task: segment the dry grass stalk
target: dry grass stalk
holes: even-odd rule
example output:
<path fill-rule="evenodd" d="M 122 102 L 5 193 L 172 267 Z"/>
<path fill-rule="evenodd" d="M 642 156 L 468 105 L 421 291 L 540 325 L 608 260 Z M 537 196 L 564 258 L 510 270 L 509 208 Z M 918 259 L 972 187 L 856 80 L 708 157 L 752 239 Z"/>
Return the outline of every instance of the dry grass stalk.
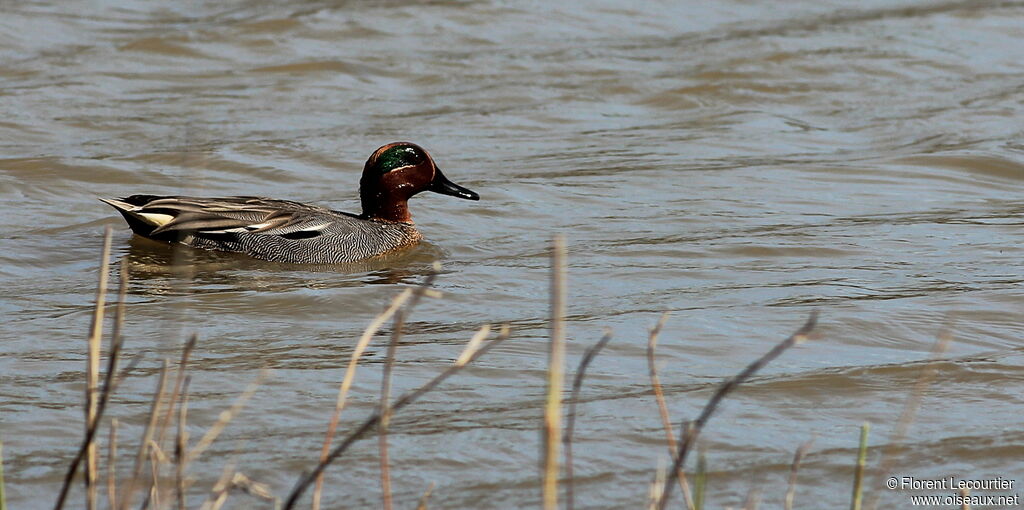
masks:
<path fill-rule="evenodd" d="M 789 477 L 787 490 L 784 501 L 784 510 L 792 510 L 794 501 L 797 482 L 797 477 L 798 471 L 803 459 L 811 448 L 815 439 L 814 437 L 800 445 L 794 454 Z"/>
<path fill-rule="evenodd" d="M 388 345 L 384 369 L 382 376 L 380 400 L 378 411 L 381 416 L 378 426 L 378 439 L 380 463 L 380 477 L 382 493 L 382 506 L 384 510 L 392 510 L 392 500 L 389 465 L 387 431 L 390 419 L 388 408 L 391 386 L 391 374 L 393 367 L 396 348 L 401 337 L 404 324 L 404 314 L 401 310 L 395 314 L 391 337 Z"/>
<path fill-rule="evenodd" d="M 479 348 L 482 342 L 489 334 L 491 330 L 491 325 L 488 324 L 481 327 L 474 335 L 467 344 L 458 358 L 456 359 L 455 363 L 458 367 L 468 362 Z"/>
<path fill-rule="evenodd" d="M 218 417 L 217 421 L 212 425 L 191 450 L 185 456 L 185 466 L 194 461 L 206 451 L 232 420 L 242 409 L 252 397 L 269 374 L 269 370 L 265 369 L 261 369 L 255 380 L 250 384 L 228 409 L 221 412 Z"/>
<path fill-rule="evenodd" d="M 162 364 L 159 378 L 152 402 L 148 420 L 143 432 L 136 455 L 131 477 L 128 481 L 118 507 L 121 510 L 126 510 L 131 507 L 134 494 L 140 481 L 145 461 L 160 411 L 161 403 L 166 386 L 169 362 L 166 358 Z"/>
<path fill-rule="evenodd" d="M 429 510 L 427 505 L 430 497 L 435 486 L 436 485 L 432 482 L 423 493 L 418 502 L 416 510 Z"/>
<path fill-rule="evenodd" d="M 152 502 L 153 508 L 160 508 L 159 499 L 160 491 L 159 482 L 161 478 L 161 465 L 168 461 L 167 456 L 163 454 L 162 445 L 174 411 L 187 371 L 187 365 L 192 351 L 197 341 L 197 335 L 193 334 L 186 343 L 182 350 L 182 355 L 177 368 L 174 384 L 166 398 L 162 393 L 160 397 L 161 405 L 167 408 L 156 422 L 154 434 L 157 438 L 151 441 L 150 447 L 155 448 L 161 457 L 160 462 L 151 461 L 151 486 L 144 503 L 143 508 L 147 508 Z"/>
<path fill-rule="evenodd" d="M 650 331 L 646 353 L 651 383 L 658 407 L 664 430 L 666 434 L 666 442 L 670 459 L 674 456 L 677 450 L 677 444 L 660 379 L 658 375 L 655 358 L 655 351 L 660 333 L 669 316 L 669 312 L 664 312 L 654 328 Z M 677 478 L 687 509 L 694 510 L 694 504 L 684 469 L 680 469 L 677 474 Z"/>
<path fill-rule="evenodd" d="M 159 465 L 161 461 L 166 460 L 166 456 L 162 452 L 157 444 L 151 440 L 149 445 L 150 465 L 151 473 L 149 490 L 147 496 L 147 500 L 142 508 L 147 508 L 151 503 L 154 508 L 159 509 L 161 506 L 159 496 Z"/>
<path fill-rule="evenodd" d="M 566 242 L 564 236 L 559 235 L 554 238 L 552 246 L 552 269 L 550 287 L 550 298 L 551 318 L 547 394 L 544 418 L 542 492 L 543 506 L 545 510 L 557 510 L 558 502 L 558 481 L 559 469 L 558 464 L 561 429 L 561 406 L 564 372 L 565 340 L 564 322 L 566 294 Z"/>
<path fill-rule="evenodd" d="M 706 424 L 723 399 L 740 385 L 786 350 L 795 345 L 806 341 L 816 325 L 818 313 L 814 311 L 804 325 L 788 338 L 778 344 L 767 353 L 747 366 L 743 371 L 723 383 L 713 395 L 706 405 L 702 412 L 694 422 L 692 429 L 686 430 L 674 459 L 672 468 L 669 473 L 670 479 L 666 485 L 659 504 L 659 509 L 664 510 L 667 506 L 673 485 L 679 471 L 684 464 L 688 453 Z"/>
<path fill-rule="evenodd" d="M 882 479 L 890 473 L 897 454 L 908 431 L 915 418 L 924 396 L 934 379 L 937 371 L 937 364 L 940 358 L 947 350 L 952 341 L 952 336 L 948 329 L 941 331 L 929 355 L 928 361 L 922 368 L 909 395 L 893 432 L 888 439 L 887 445 L 882 451 L 876 472 L 876 486 L 881 487 Z M 881 493 L 877 490 L 873 495 L 867 508 L 876 509 Z"/>
<path fill-rule="evenodd" d="M 111 343 L 103 386 L 96 404 L 95 414 L 91 420 L 87 420 L 88 426 L 81 444 L 75 456 L 72 460 L 65 474 L 60 491 L 54 509 L 59 510 L 64 506 L 72 482 L 79 466 L 86 457 L 89 450 L 92 446 L 110 396 L 119 382 L 134 368 L 134 363 L 130 364 L 124 371 L 119 378 L 115 379 L 115 374 L 123 342 L 120 332 L 120 325 L 123 320 L 123 306 L 119 306 L 119 315 L 115 323 L 115 333 L 111 338 Z M 121 286 L 122 292 L 121 301 L 124 302 L 124 292 L 128 278 L 126 265 L 122 264 L 121 278 L 123 282 Z M 104 257 L 100 267 L 105 267 L 106 258 Z M 105 288 L 102 299 L 105 300 Z M 107 270 L 103 270 L 104 275 Z M 97 296 L 98 301 L 101 296 Z M 105 251 L 109 251 L 109 247 Z"/>
<path fill-rule="evenodd" d="M 189 388 L 191 380 L 191 376 L 186 376 L 182 387 L 177 426 L 177 432 L 175 444 L 175 487 L 177 506 L 178 510 L 185 510 L 186 506 L 186 497 L 184 471 L 185 471 L 185 458 L 188 447 L 187 416 L 188 406 Z"/>
<path fill-rule="evenodd" d="M 301 477 L 289 495 L 283 508 L 287 510 L 293 509 L 304 492 L 324 471 L 330 464 L 339 458 L 348 448 L 376 426 L 381 417 L 380 412 L 375 412 L 344 438 L 339 445 L 334 448 L 325 459 L 321 460 L 313 470 Z M 388 407 L 387 412 L 393 415 L 397 411 L 413 403 L 425 394 L 430 392 L 446 380 L 460 371 L 466 366 L 479 358 L 509 338 L 510 334 L 509 328 L 505 325 L 497 338 L 487 343 L 476 351 L 470 359 L 464 364 L 453 364 L 448 368 L 420 387 L 403 395 Z"/>
<path fill-rule="evenodd" d="M 159 433 L 156 441 L 158 445 L 163 445 L 165 436 L 170 423 L 176 403 L 181 394 L 182 388 L 187 371 L 187 366 L 192 352 L 197 342 L 198 338 L 196 334 L 192 334 L 182 350 L 182 355 L 179 361 L 175 381 L 166 410 L 159 426 Z"/>
<path fill-rule="evenodd" d="M 112 234 L 112 227 L 106 226 L 104 233 L 94 310 L 88 339 L 87 358 L 85 408 L 86 417 L 85 424 L 86 431 L 96 426 L 98 401 L 97 397 L 100 362 L 100 354 L 106 294 L 107 290 Z M 95 510 L 97 503 L 97 483 L 98 469 L 97 446 L 94 440 L 87 445 L 85 466 L 86 506 L 87 510 Z"/>
<path fill-rule="evenodd" d="M 420 286 L 415 289 L 405 289 L 394 298 L 391 303 L 384 311 L 374 318 L 364 331 L 354 349 L 338 392 L 335 409 L 328 426 L 319 461 L 323 462 L 329 453 L 340 417 L 347 401 L 347 396 L 354 379 L 359 360 L 373 338 L 382 325 L 400 310 L 404 304 L 409 303 L 404 315 L 408 315 L 423 295 L 441 295 L 437 291 L 433 291 L 429 288 L 440 272 L 441 268 L 440 263 L 434 263 L 433 273 L 428 276 Z M 312 510 L 319 510 L 323 483 L 323 479 L 321 475 L 316 481 L 313 497 Z"/>
<path fill-rule="evenodd" d="M 855 469 L 855 474 L 853 486 L 853 492 L 851 500 L 851 510 L 860 510 L 862 506 L 862 492 L 867 452 L 868 435 L 870 427 L 870 423 L 865 422 L 861 427 L 857 461 Z"/>
<path fill-rule="evenodd" d="M 967 499 L 970 494 L 970 490 L 967 488 L 963 488 L 959 490 L 960 497 L 964 498 L 961 505 L 961 510 L 970 510 L 971 508 Z"/>
<path fill-rule="evenodd" d="M 254 481 L 244 474 L 233 470 L 233 465 L 229 464 L 211 492 L 211 495 L 201 508 L 205 510 L 219 510 L 226 501 L 229 494 L 235 490 L 239 490 L 251 496 L 271 501 L 276 501 L 267 485 Z"/>
<path fill-rule="evenodd" d="M 392 300 L 388 307 L 371 321 L 354 347 L 351 357 L 337 395 L 336 405 L 328 426 L 320 456 L 320 463 L 327 458 L 341 414 L 346 404 L 348 394 L 355 376 L 356 369 L 360 358 L 374 336 L 383 324 L 395 314 L 408 299 L 412 298 L 413 289 L 405 289 Z M 323 480 L 320 476 L 316 481 L 316 485 L 313 496 L 312 509 L 319 510 Z"/>
<path fill-rule="evenodd" d="M 658 466 L 653 479 L 649 486 L 648 497 L 648 502 L 646 506 L 647 510 L 656 510 L 659 498 L 662 492 L 666 477 L 666 466 L 663 459 L 659 458 Z"/>
<path fill-rule="evenodd" d="M 756 510 L 759 506 L 761 497 L 760 492 L 757 488 L 751 488 L 747 495 L 743 508 L 743 510 Z"/>
<path fill-rule="evenodd" d="M 128 259 L 123 258 L 120 265 L 118 299 L 115 311 L 115 319 L 112 333 L 111 342 L 121 342 L 123 328 L 126 312 L 127 289 L 129 278 Z M 117 449 L 116 440 L 116 435 L 118 423 L 115 417 L 111 422 L 110 441 L 108 456 L 108 479 L 107 484 L 108 500 L 111 510 L 116 510 L 116 453 Z"/>
<path fill-rule="evenodd" d="M 229 461 L 224 467 L 221 475 L 211 489 L 210 494 L 200 507 L 200 510 L 217 510 L 223 505 L 230 493 L 230 481 L 235 470 L 235 466 L 233 461 Z"/>
<path fill-rule="evenodd" d="M 566 508 L 570 510 L 574 509 L 574 480 L 572 446 L 576 417 L 576 410 L 583 381 L 587 368 L 596 355 L 600 352 L 611 339 L 611 330 L 607 327 L 602 337 L 597 343 L 586 350 L 575 373 L 569 407 L 565 432 L 563 438 L 564 448 L 566 491 Z"/>

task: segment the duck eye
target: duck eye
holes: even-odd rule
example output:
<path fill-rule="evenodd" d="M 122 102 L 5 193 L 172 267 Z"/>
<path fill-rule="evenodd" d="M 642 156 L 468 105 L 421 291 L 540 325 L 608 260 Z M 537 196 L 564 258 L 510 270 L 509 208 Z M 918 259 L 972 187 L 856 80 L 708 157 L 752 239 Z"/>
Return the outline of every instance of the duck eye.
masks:
<path fill-rule="evenodd" d="M 397 146 L 384 151 L 378 158 L 378 167 L 382 173 L 386 173 L 397 168 L 415 165 L 422 163 L 426 158 L 421 151 L 414 147 L 408 146 Z"/>

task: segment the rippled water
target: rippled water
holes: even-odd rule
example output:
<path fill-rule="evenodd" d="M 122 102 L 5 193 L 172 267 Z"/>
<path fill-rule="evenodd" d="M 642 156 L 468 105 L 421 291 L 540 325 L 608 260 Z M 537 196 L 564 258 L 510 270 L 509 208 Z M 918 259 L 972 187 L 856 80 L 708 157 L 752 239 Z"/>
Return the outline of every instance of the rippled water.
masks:
<path fill-rule="evenodd" d="M 446 298 L 425 300 L 411 317 L 395 371 L 395 392 L 417 386 L 447 366 L 481 323 L 511 323 L 514 339 L 395 419 L 391 447 L 396 504 L 409 508 L 431 482 L 433 508 L 537 508 L 539 431 L 546 365 L 548 242 L 562 232 L 570 244 L 569 364 L 610 325 L 616 336 L 589 370 L 576 428 L 577 505 L 597 508 L 640 508 L 664 451 L 662 430 L 648 381 L 645 334 L 665 309 L 673 312 L 659 345 L 661 376 L 675 421 L 695 416 L 716 385 L 797 328 L 813 308 L 822 311 L 822 338 L 791 350 L 727 402 L 702 437 L 709 467 L 709 506 L 738 506 L 755 489 L 766 507 L 780 505 L 794 449 L 814 434 L 818 437 L 802 468 L 797 507 L 818 508 L 848 505 L 859 424 L 871 421 L 869 466 L 877 463 L 937 335 L 946 326 L 956 338 L 926 395 L 891 475 L 1021 478 L 1024 438 L 1018 413 L 1022 402 L 1022 224 L 1024 220 L 1024 2 L 676 2 L 557 4 L 518 2 L 276 2 L 238 0 L 231 2 L 0 2 L 0 276 L 4 355 L 0 359 L 0 428 L 11 508 L 48 508 L 81 433 L 84 354 L 102 227 L 113 224 L 115 258 L 127 258 L 132 268 L 125 348 L 146 357 L 112 402 L 108 416 L 121 420 L 122 472 L 144 422 L 161 358 L 176 358 L 186 335 L 197 331 L 190 414 L 194 438 L 267 366 L 275 373 L 193 472 L 197 505 L 228 461 L 283 496 L 317 454 L 345 363 L 360 332 L 399 290 L 422 281 L 435 260 L 445 265 L 436 285 Z M 416 197 L 411 211 L 429 242 L 396 258 L 346 269 L 289 267 L 213 253 L 185 252 L 133 237 L 120 219 L 95 198 L 135 193 L 272 196 L 358 211 L 356 188 L 363 161 L 375 147 L 398 139 L 426 146 L 450 178 L 482 194 L 476 204 L 437 195 Z M 379 507 L 376 441 L 363 441 L 328 476 L 325 507 Z M 355 424 L 376 405 L 383 349 L 378 340 L 361 367 L 342 426 Z M 891 507 L 907 507 L 910 492 L 888 491 L 872 479 L 866 489 Z"/>

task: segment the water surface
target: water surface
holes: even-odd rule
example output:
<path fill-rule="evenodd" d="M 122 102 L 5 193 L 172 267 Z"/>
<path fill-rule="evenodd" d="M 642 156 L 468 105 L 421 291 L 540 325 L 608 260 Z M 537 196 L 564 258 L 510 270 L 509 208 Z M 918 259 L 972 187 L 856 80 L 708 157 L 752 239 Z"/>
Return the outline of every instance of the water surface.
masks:
<path fill-rule="evenodd" d="M 51 2 L 0 3 L 0 277 L 4 356 L 0 357 L 0 438 L 4 443 L 7 496 L 12 508 L 47 508 L 81 433 L 84 353 L 103 225 L 114 225 L 113 254 L 132 267 L 125 348 L 146 357 L 112 402 L 108 416 L 122 422 L 123 473 L 145 419 L 158 367 L 196 331 L 190 416 L 196 438 L 266 366 L 275 372 L 203 460 L 193 466 L 192 504 L 199 504 L 227 461 L 283 496 L 316 456 L 348 355 L 365 325 L 398 291 L 423 281 L 435 260 L 445 267 L 435 285 L 446 297 L 426 300 L 412 313 L 395 368 L 395 392 L 413 388 L 445 368 L 480 325 L 509 323 L 514 339 L 395 419 L 391 447 L 396 504 L 408 507 L 434 482 L 431 508 L 518 508 L 539 506 L 537 458 L 547 356 L 548 243 L 559 232 L 570 246 L 569 364 L 611 326 L 615 337 L 589 370 L 576 431 L 577 504 L 585 508 L 639 508 L 666 449 L 645 360 L 646 334 L 663 310 L 673 311 L 659 345 L 661 376 L 675 421 L 695 417 L 715 386 L 797 328 L 814 308 L 822 312 L 821 338 L 791 350 L 727 402 L 702 436 L 709 466 L 709 506 L 739 506 L 753 489 L 767 507 L 781 504 L 793 451 L 813 434 L 818 437 L 802 469 L 798 508 L 847 506 L 859 424 L 872 422 L 869 463 L 876 465 L 938 333 L 947 327 L 955 339 L 924 399 L 892 475 L 1021 478 L 1022 284 L 1024 2 L 648 2 L 644 3 L 404 2 Z M 288 267 L 217 254 L 179 251 L 132 236 L 121 220 L 95 197 L 133 194 L 268 195 L 358 212 L 357 183 L 364 160 L 379 144 L 406 139 L 426 146 L 451 179 L 480 193 L 480 203 L 433 195 L 414 198 L 411 211 L 429 242 L 396 258 L 347 269 Z M 364 441 L 327 475 L 326 508 L 380 506 L 376 441 Z M 379 339 L 361 367 L 342 426 L 356 424 L 376 406 L 384 348 Z M 870 483 L 885 507 L 907 506 L 907 495 Z M 251 504 L 236 494 L 228 506 Z"/>

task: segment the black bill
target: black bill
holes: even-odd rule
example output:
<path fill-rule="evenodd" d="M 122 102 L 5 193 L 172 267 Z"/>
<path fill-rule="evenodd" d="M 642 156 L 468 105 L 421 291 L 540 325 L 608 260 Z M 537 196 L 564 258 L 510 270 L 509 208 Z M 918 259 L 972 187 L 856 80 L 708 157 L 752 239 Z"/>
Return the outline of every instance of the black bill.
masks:
<path fill-rule="evenodd" d="M 434 192 L 470 200 L 479 200 L 479 195 L 472 191 L 456 184 L 447 179 L 439 169 L 435 169 L 435 175 L 431 184 L 427 189 Z"/>

